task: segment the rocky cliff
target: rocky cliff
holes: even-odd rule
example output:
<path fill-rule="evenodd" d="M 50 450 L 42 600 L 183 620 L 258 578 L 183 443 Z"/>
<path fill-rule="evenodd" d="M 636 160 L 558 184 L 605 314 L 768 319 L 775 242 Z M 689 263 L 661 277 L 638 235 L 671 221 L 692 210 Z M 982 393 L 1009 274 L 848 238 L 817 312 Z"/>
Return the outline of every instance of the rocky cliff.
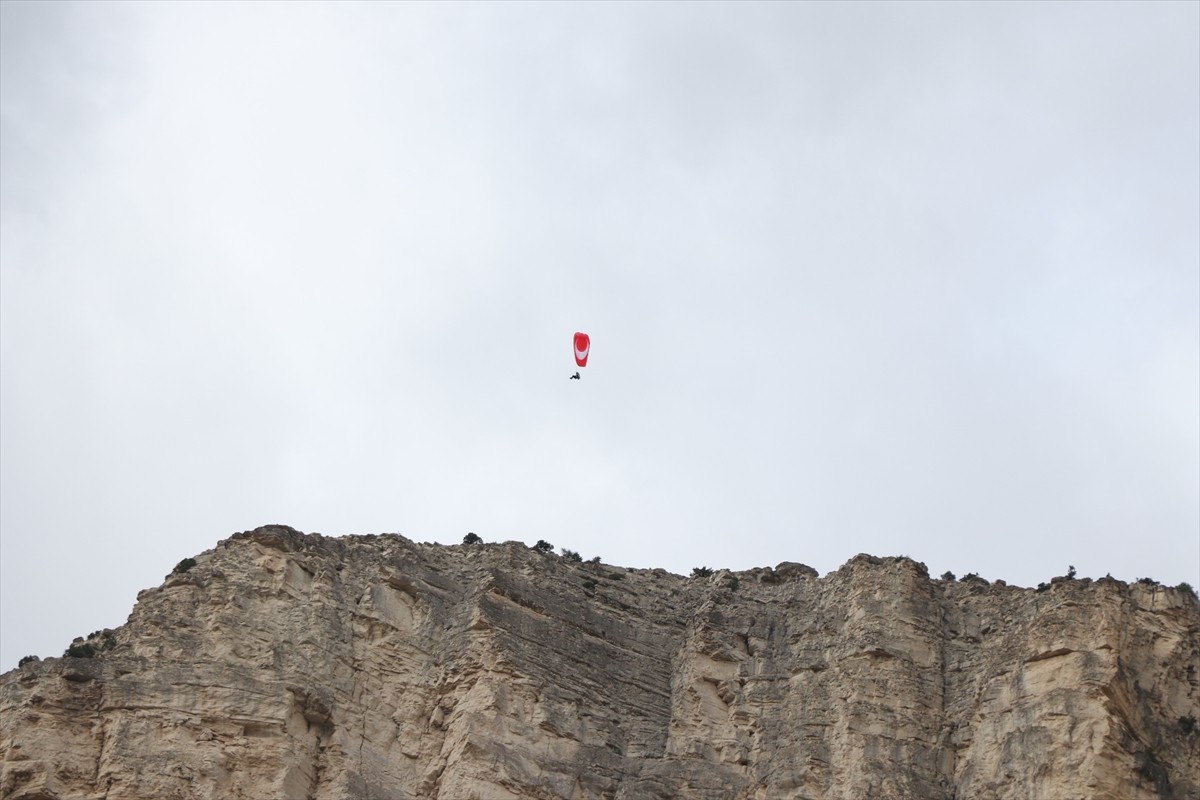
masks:
<path fill-rule="evenodd" d="M 28 663 L 0 677 L 0 796 L 14 800 L 153 798 L 330 798 L 918 798 L 925 800 L 999 798 L 1120 800 L 1200 798 L 1200 612 L 1192 593 L 1150 585 L 1059 579 L 1041 591 L 978 580 L 931 580 L 924 566 L 906 558 L 857 557 L 824 578 L 799 563 L 698 578 L 573 561 L 513 543 L 446 546 L 415 543 L 396 535 L 330 538 L 272 526 L 233 536 L 140 597 L 126 625 L 75 647 L 82 656 Z"/>

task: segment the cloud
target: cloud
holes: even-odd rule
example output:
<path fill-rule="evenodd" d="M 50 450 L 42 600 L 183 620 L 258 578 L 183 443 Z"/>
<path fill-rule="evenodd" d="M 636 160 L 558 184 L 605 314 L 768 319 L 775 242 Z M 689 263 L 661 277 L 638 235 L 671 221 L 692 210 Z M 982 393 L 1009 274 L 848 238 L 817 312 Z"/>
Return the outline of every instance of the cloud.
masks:
<path fill-rule="evenodd" d="M 489 5 L 7 4 L 2 7 L 0 255 L 2 664 L 34 651 L 47 656 L 82 631 L 118 624 L 140 589 L 154 584 L 180 559 L 235 531 L 274 521 L 328 534 L 398 531 L 419 540 L 540 539 L 631 566 L 754 566 L 798 559 L 828 571 L 857 552 L 906 553 L 946 569 L 1034 584 L 1066 569 L 1197 583 L 1200 519 L 1199 76 L 1195 5 Z M 595 351 L 581 381 L 568 381 L 572 331 L 591 332 Z"/>

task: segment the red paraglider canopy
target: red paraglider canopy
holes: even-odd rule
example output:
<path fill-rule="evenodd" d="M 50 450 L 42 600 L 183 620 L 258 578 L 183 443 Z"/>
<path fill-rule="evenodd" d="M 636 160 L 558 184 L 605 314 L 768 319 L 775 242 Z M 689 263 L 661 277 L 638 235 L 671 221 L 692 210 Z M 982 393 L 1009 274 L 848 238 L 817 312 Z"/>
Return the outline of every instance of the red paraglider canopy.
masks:
<path fill-rule="evenodd" d="M 590 338 L 586 333 L 576 332 L 574 335 L 574 354 L 576 362 L 579 367 L 586 367 L 590 348 Z"/>

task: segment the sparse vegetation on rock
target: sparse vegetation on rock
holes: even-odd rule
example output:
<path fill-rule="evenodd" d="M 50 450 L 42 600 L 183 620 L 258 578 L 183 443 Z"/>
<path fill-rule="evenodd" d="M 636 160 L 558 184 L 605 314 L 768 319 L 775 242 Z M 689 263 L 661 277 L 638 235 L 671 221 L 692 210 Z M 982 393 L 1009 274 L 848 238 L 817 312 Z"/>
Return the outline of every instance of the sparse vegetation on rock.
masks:
<path fill-rule="evenodd" d="M 533 547 L 534 550 L 543 554 L 549 554 L 553 552 L 554 546 L 550 543 L 544 540 L 539 539 L 537 543 Z"/>
<path fill-rule="evenodd" d="M 40 657 L 35 655 L 27 655 L 18 660 L 18 668 L 28 663 L 36 662 L 40 661 Z"/>
<path fill-rule="evenodd" d="M 469 532 L 464 536 L 463 543 L 465 545 L 481 544 L 483 542 L 482 538 L 473 532 Z"/>
<path fill-rule="evenodd" d="M 83 637 L 77 637 L 64 653 L 64 657 L 81 658 L 92 658 L 102 652 L 113 649 L 116 645 L 116 639 L 114 633 L 110 630 L 106 629 L 102 631 L 94 631 L 86 637 L 86 641 Z"/>
<path fill-rule="evenodd" d="M 92 658 L 97 654 L 97 649 L 89 642 L 83 642 L 71 645 L 64 651 L 64 657 L 79 658 Z"/>
<path fill-rule="evenodd" d="M 566 560 L 574 562 L 581 562 L 582 560 L 580 554 L 572 550 L 561 548 L 561 556 Z"/>
<path fill-rule="evenodd" d="M 694 578 L 701 577 L 707 577 L 713 575 L 713 570 L 706 566 L 694 567 L 690 576 Z"/>
<path fill-rule="evenodd" d="M 188 572 L 189 570 L 197 565 L 197 561 L 193 558 L 188 557 L 182 560 L 174 567 L 173 572 L 175 574 L 182 574 Z"/>

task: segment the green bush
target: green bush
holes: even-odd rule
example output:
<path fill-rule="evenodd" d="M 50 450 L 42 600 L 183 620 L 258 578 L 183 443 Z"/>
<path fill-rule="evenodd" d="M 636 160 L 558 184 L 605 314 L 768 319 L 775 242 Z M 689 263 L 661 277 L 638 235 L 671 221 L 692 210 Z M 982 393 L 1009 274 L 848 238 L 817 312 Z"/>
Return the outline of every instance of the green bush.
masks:
<path fill-rule="evenodd" d="M 694 578 L 699 578 L 711 576 L 714 571 L 706 566 L 694 567 L 690 576 Z"/>
<path fill-rule="evenodd" d="M 553 552 L 554 546 L 550 543 L 544 540 L 540 540 L 534 545 L 533 549 L 539 553 L 548 554 Z"/>
<path fill-rule="evenodd" d="M 581 562 L 582 559 L 579 553 L 562 547 L 561 553 L 563 558 L 566 560 L 574 562 Z"/>
<path fill-rule="evenodd" d="M 93 658 L 97 652 L 96 648 L 89 642 L 84 642 L 79 644 L 71 644 L 64 653 L 64 657 L 79 658 Z"/>
<path fill-rule="evenodd" d="M 1196 592 L 1190 584 L 1186 582 L 1181 582 L 1176 586 L 1176 590 L 1188 594 L 1192 595 L 1194 597 L 1196 596 Z"/>
<path fill-rule="evenodd" d="M 173 568 L 173 573 L 178 574 L 182 574 L 187 572 L 198 564 L 195 559 L 190 557 L 182 560 Z"/>
<path fill-rule="evenodd" d="M 463 539 L 463 545 L 473 545 L 482 543 L 482 538 L 473 532 L 469 532 Z"/>
<path fill-rule="evenodd" d="M 954 573 L 950 571 L 947 571 L 941 575 L 941 580 L 951 582 L 956 580 L 956 577 Z"/>
<path fill-rule="evenodd" d="M 77 637 L 64 653 L 64 657 L 81 658 L 92 658 L 103 652 L 111 650 L 118 645 L 113 631 L 106 629 L 102 631 L 95 631 L 87 636 L 86 640 L 82 637 Z"/>
<path fill-rule="evenodd" d="M 28 655 L 21 658 L 18 662 L 18 667 L 20 667 L 27 663 L 36 662 L 40 661 L 39 657 L 35 655 Z"/>

